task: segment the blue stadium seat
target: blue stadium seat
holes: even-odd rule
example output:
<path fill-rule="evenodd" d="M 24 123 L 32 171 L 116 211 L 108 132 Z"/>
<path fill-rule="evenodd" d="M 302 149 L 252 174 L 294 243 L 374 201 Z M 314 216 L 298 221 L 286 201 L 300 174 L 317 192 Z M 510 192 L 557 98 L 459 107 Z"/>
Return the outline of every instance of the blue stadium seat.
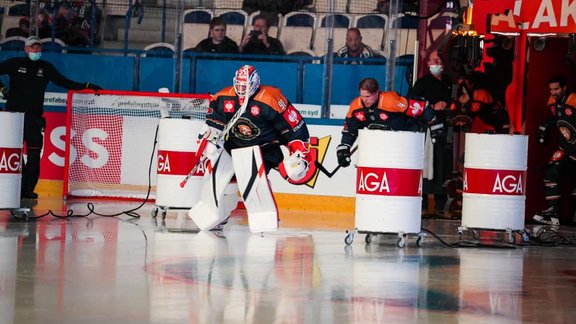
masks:
<path fill-rule="evenodd" d="M 8 37 L 1 40 L 0 43 L 0 49 L 3 50 L 23 50 L 25 44 L 26 38 L 19 36 L 11 36 L 13 37 Z"/>
<path fill-rule="evenodd" d="M 162 42 L 157 42 L 159 43 L 154 43 L 146 46 L 144 49 L 145 53 L 144 54 L 145 57 L 173 57 L 175 52 L 175 49 L 173 44 Z"/>

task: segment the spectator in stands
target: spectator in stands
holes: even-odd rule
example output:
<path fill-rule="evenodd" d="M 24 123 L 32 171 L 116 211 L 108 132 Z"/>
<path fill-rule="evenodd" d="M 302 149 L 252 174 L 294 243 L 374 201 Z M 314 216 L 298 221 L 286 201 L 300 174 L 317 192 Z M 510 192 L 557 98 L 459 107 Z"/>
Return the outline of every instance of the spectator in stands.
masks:
<path fill-rule="evenodd" d="M 99 39 L 98 35 L 101 16 L 101 10 L 97 7 L 93 7 L 91 1 L 87 0 L 81 0 L 77 1 L 63 1 L 58 4 L 55 11 L 55 20 L 56 38 L 60 39 L 70 46 L 77 47 L 85 47 L 90 46 L 92 40 L 94 45 L 99 45 Z M 95 19 L 92 19 L 93 11 L 94 10 Z"/>
<path fill-rule="evenodd" d="M 251 32 L 243 38 L 239 49 L 240 53 L 251 54 L 261 54 L 286 55 L 283 45 L 278 39 L 268 36 L 269 23 L 263 16 L 256 16 L 254 19 L 253 28 Z"/>
<path fill-rule="evenodd" d="M 30 21 L 28 17 L 21 17 L 19 21 L 19 26 L 10 28 L 6 31 L 5 37 L 19 36 L 27 38 L 29 34 Z"/>
<path fill-rule="evenodd" d="M 43 131 L 45 124 L 43 113 L 44 96 L 49 82 L 70 90 L 91 89 L 97 91 L 102 88 L 92 83 L 79 83 L 68 79 L 58 72 L 52 64 L 40 59 L 42 51 L 42 44 L 39 38 L 34 35 L 26 39 L 24 50 L 26 57 L 18 57 L 10 58 L 0 63 L 0 75 L 9 75 L 9 88 L 0 81 L 0 92 L 6 100 L 5 110 L 24 113 L 24 141 L 26 145 L 27 160 L 22 169 L 22 176 L 21 197 L 25 199 L 37 199 L 38 195 L 34 191 L 39 178 L 40 170 L 40 155 L 43 145 Z"/>
<path fill-rule="evenodd" d="M 383 14 L 388 14 L 389 10 L 389 0 L 378 0 L 377 5 L 377 6 L 374 10 L 375 12 Z"/>
<path fill-rule="evenodd" d="M 356 26 L 348 29 L 346 37 L 346 45 L 339 49 L 335 55 L 336 57 L 345 58 L 371 58 L 375 56 L 373 50 L 369 46 L 362 43 L 362 38 L 360 30 Z M 343 62 L 345 64 L 362 64 L 361 60 L 351 60 Z"/>
<path fill-rule="evenodd" d="M 210 37 L 203 40 L 194 48 L 194 51 L 199 52 L 222 53 L 239 53 L 238 45 L 233 40 L 226 36 L 227 26 L 226 22 L 220 17 L 216 17 L 211 20 L 210 25 Z"/>
<path fill-rule="evenodd" d="M 37 29 L 37 34 L 40 39 L 44 38 L 48 38 L 51 37 L 52 33 L 52 19 L 50 13 L 45 9 L 40 9 L 37 14 L 36 17 Z"/>
<path fill-rule="evenodd" d="M 242 9 L 249 14 L 251 14 L 256 11 L 260 11 L 260 14 L 264 16 L 269 22 L 280 14 L 285 15 L 290 12 L 300 10 L 307 6 L 311 5 L 313 2 L 313 0 L 244 0 L 243 2 Z"/>

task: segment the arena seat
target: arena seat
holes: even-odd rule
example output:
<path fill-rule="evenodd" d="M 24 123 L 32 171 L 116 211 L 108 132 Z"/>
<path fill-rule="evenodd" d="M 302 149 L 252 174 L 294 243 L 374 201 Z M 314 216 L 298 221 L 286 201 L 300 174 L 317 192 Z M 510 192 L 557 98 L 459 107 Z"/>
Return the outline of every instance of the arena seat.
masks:
<path fill-rule="evenodd" d="M 326 51 L 327 26 L 331 17 L 334 19 L 333 26 L 334 24 L 333 43 L 333 51 L 336 52 L 340 48 L 345 45 L 346 39 L 346 35 L 348 28 L 352 26 L 352 16 L 347 14 L 324 14 L 319 16 L 317 27 L 314 34 L 313 44 L 312 49 L 320 55 L 324 55 Z"/>
<path fill-rule="evenodd" d="M 173 57 L 175 52 L 175 48 L 173 44 L 163 42 L 160 42 L 156 43 L 150 44 L 144 47 L 144 52 L 143 56 L 146 57 Z"/>
<path fill-rule="evenodd" d="M 312 43 L 314 28 L 316 21 L 316 16 L 314 13 L 302 11 L 297 11 L 286 14 L 284 17 L 279 38 L 283 45 L 285 50 L 288 51 L 295 49 L 310 48 Z"/>
<path fill-rule="evenodd" d="M 384 34 L 387 26 L 388 16 L 381 14 L 368 14 L 364 15 L 355 15 L 354 26 L 360 29 L 362 36 L 363 42 L 375 50 L 380 51 L 384 50 Z"/>
<path fill-rule="evenodd" d="M 13 37 L 8 37 L 1 40 L 0 43 L 0 49 L 3 50 L 23 50 L 25 44 L 26 38 L 19 36 L 11 36 Z"/>
<path fill-rule="evenodd" d="M 190 47 L 194 47 L 202 40 L 209 36 L 209 24 L 211 20 L 213 15 L 213 11 L 208 9 L 189 9 L 184 12 L 182 22 L 183 20 L 183 47 L 186 48 Z"/>
<path fill-rule="evenodd" d="M 49 38 L 43 38 L 40 40 L 42 44 L 42 50 L 46 52 L 51 52 L 64 53 L 66 52 L 65 48 L 67 47 L 66 43 L 60 39 L 56 38 L 55 39 Z"/>
<path fill-rule="evenodd" d="M 398 28 L 399 32 L 397 35 L 396 50 L 397 48 L 396 55 L 397 57 L 403 55 L 410 54 L 414 54 L 415 50 L 415 44 L 417 40 L 417 18 L 411 16 L 399 15 L 396 19 L 392 21 L 391 28 Z"/>

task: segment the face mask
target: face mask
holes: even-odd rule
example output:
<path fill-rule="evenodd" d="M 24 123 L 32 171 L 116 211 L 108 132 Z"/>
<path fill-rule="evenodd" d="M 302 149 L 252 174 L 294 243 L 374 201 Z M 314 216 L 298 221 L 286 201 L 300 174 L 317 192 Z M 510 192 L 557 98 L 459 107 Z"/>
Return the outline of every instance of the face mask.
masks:
<path fill-rule="evenodd" d="M 433 75 L 437 76 L 441 74 L 443 70 L 443 66 L 439 65 L 430 65 L 429 67 L 430 71 Z"/>
<path fill-rule="evenodd" d="M 31 59 L 29 60 L 35 61 L 39 60 L 41 56 L 41 52 L 31 52 L 27 54 L 29 55 L 27 56 Z"/>

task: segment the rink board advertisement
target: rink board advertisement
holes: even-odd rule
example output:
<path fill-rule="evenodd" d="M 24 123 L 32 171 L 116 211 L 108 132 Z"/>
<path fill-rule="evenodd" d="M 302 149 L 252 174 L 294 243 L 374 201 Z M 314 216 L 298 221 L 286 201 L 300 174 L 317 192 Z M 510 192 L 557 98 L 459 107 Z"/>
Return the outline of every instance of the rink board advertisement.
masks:
<path fill-rule="evenodd" d="M 103 117 L 89 127 L 89 133 L 74 133 L 73 137 L 77 139 L 71 147 L 71 162 L 78 168 L 100 168 L 111 182 L 122 180 L 140 186 L 148 185 L 147 173 L 154 141 L 155 127 L 141 127 L 137 116 L 121 118 Z M 44 145 L 41 164 L 41 183 L 45 180 L 54 180 L 59 184 L 64 178 L 64 171 L 66 151 L 66 94 L 48 92 L 45 101 L 45 112 L 46 124 Z M 281 193 L 349 197 L 354 197 L 355 193 L 356 170 L 354 166 L 357 160 L 357 153 L 352 158 L 352 166 L 339 169 L 331 179 L 320 172 L 307 183 L 294 185 L 284 180 L 277 171 L 273 170 L 269 175 L 274 193 Z M 307 121 L 310 133 L 317 144 L 311 148 L 318 151 L 318 155 L 327 170 L 332 172 L 337 166 L 335 147 L 340 143 L 343 121 L 327 121 L 317 118 L 320 114 L 320 107 L 315 105 L 303 105 L 295 104 Z M 56 194 L 61 194 L 61 184 L 49 188 Z M 156 169 L 152 168 L 152 186 L 156 185 Z M 153 165 L 157 167 L 156 153 L 153 159 Z M 127 168 L 131 172 L 120 172 Z M 130 128 L 129 133 L 125 128 Z"/>

